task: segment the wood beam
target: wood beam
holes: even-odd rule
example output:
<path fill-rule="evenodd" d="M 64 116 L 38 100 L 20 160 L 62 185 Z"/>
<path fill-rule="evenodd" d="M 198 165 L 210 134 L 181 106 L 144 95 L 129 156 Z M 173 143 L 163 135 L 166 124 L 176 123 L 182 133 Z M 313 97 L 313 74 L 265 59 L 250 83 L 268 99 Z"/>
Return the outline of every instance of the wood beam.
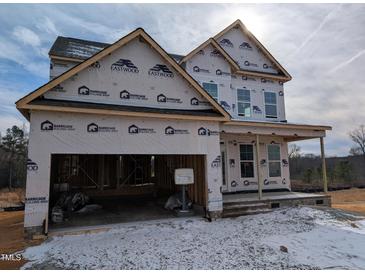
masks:
<path fill-rule="evenodd" d="M 323 137 L 320 137 L 320 146 L 321 150 L 322 166 L 322 174 L 323 184 L 324 192 L 327 193 L 328 191 L 328 184 L 327 180 L 326 165 L 325 157 L 324 146 L 324 141 Z"/>
<path fill-rule="evenodd" d="M 262 200 L 262 183 L 260 169 L 260 151 L 259 144 L 260 146 L 259 139 L 259 135 L 256 135 L 256 168 L 258 183 L 258 199 L 261 200 Z"/>

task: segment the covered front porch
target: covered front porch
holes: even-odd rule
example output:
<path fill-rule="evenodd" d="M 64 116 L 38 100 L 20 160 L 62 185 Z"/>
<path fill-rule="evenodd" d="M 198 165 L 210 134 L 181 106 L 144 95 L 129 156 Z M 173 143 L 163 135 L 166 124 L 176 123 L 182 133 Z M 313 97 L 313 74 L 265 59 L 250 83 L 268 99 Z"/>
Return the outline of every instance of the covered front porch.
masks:
<path fill-rule="evenodd" d="M 257 204 L 258 208 L 269 209 L 289 205 L 305 204 L 316 205 L 331 205 L 330 197 L 326 194 L 328 190 L 324 146 L 324 139 L 326 131 L 332 128 L 325 126 L 304 125 L 284 123 L 267 122 L 233 121 L 223 124 L 221 127 L 221 137 L 220 135 L 223 179 L 222 191 L 223 195 L 223 216 L 227 207 L 231 209 L 239 209 L 240 205 Z M 319 148 L 322 160 L 322 168 L 323 194 L 313 194 L 293 192 L 291 190 L 288 151 L 288 143 L 302 140 L 313 139 L 315 138 L 319 140 Z"/>

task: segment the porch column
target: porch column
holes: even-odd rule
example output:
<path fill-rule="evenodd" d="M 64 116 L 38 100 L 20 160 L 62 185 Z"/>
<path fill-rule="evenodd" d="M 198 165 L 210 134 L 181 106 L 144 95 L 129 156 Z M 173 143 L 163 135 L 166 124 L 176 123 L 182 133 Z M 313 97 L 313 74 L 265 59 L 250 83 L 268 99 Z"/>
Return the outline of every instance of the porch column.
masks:
<path fill-rule="evenodd" d="M 259 139 L 259 135 L 256 135 L 256 170 L 258 182 L 258 199 L 261 200 L 262 198 L 262 183 L 261 179 L 260 164 L 260 156 Z"/>
<path fill-rule="evenodd" d="M 326 170 L 326 165 L 324 149 L 324 141 L 323 137 L 320 137 L 321 156 L 322 160 L 322 176 L 324 192 L 327 193 L 328 191 L 328 186 Z"/>

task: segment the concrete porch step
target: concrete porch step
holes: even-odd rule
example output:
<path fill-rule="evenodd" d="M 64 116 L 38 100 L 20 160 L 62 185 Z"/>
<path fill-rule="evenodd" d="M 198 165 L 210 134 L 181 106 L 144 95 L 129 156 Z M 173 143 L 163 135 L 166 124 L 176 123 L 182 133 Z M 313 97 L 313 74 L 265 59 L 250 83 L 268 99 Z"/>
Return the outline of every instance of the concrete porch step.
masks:
<path fill-rule="evenodd" d="M 248 215 L 255 214 L 271 212 L 271 210 L 268 203 L 264 203 L 225 203 L 223 205 L 223 217 L 235 217 L 244 215 Z"/>

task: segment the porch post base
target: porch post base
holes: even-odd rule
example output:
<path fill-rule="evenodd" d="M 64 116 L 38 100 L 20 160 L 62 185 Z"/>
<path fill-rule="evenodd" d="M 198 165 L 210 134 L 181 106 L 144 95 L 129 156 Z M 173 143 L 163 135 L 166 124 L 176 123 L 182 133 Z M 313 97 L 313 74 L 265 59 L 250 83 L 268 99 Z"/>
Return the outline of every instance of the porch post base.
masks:
<path fill-rule="evenodd" d="M 211 219 L 212 220 L 214 220 L 222 218 L 222 211 L 207 211 L 207 217 Z"/>

